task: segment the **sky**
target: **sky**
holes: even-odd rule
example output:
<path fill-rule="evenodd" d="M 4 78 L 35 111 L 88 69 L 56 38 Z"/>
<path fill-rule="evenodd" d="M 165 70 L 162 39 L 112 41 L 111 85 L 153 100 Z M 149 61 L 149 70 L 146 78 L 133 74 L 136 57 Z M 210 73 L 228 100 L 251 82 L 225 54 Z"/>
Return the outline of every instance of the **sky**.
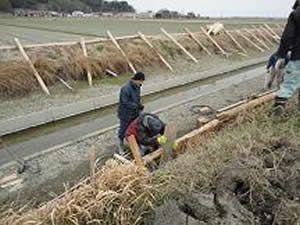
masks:
<path fill-rule="evenodd" d="M 199 13 L 203 16 L 230 17 L 228 16 L 242 16 L 277 17 L 287 17 L 295 0 L 126 0 L 131 4 L 140 12 L 151 10 L 156 11 L 160 9 L 165 8 L 178 11 L 184 13 L 192 11 L 196 13 Z"/>

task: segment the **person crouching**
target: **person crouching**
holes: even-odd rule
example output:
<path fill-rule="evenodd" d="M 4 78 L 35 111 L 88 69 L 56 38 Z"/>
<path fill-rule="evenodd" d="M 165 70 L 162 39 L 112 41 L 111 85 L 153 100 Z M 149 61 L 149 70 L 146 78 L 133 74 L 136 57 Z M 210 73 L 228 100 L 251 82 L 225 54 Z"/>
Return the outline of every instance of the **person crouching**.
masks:
<path fill-rule="evenodd" d="M 166 124 L 161 120 L 160 120 L 158 116 L 148 113 L 143 113 L 136 119 L 130 124 L 126 131 L 126 138 L 131 137 L 129 136 L 134 136 L 139 146 L 140 152 L 142 156 L 143 156 L 158 149 L 160 145 L 158 141 L 158 137 L 164 135 Z"/>

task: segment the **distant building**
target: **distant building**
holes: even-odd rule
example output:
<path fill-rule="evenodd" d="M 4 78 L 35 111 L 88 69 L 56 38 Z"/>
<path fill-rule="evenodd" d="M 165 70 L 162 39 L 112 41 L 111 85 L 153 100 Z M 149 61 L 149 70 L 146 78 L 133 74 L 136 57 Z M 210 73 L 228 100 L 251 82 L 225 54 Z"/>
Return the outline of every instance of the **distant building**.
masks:
<path fill-rule="evenodd" d="M 84 12 L 80 11 L 73 11 L 72 13 L 72 17 L 84 17 Z"/>
<path fill-rule="evenodd" d="M 113 17 L 114 15 L 114 13 L 110 12 L 104 12 L 99 14 L 102 16 L 105 17 Z"/>
<path fill-rule="evenodd" d="M 131 18 L 135 19 L 137 15 L 135 13 L 123 12 L 124 13 L 119 13 L 114 16 L 118 17 L 127 18 Z"/>
<path fill-rule="evenodd" d="M 21 9 L 15 9 L 14 12 L 14 16 L 31 17 L 49 17 L 54 16 L 53 13 L 55 13 L 50 11 L 44 10 L 35 10 L 25 9 L 19 8 Z"/>
<path fill-rule="evenodd" d="M 148 19 L 146 18 L 150 19 L 155 17 L 155 13 L 152 11 L 147 11 L 149 12 L 144 12 L 137 14 L 137 18 Z"/>

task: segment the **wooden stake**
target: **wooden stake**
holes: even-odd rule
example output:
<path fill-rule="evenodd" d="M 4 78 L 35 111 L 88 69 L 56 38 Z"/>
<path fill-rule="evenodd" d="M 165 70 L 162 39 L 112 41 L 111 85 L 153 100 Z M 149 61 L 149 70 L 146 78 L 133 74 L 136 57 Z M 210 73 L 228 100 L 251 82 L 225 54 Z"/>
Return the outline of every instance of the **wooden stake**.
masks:
<path fill-rule="evenodd" d="M 252 32 L 251 32 L 247 29 L 243 29 L 251 36 L 264 47 L 268 50 L 270 50 L 270 47 L 268 46 L 260 39 Z"/>
<path fill-rule="evenodd" d="M 261 29 L 271 38 L 277 43 L 279 44 L 280 42 L 280 40 L 276 37 L 267 29 L 265 27 L 261 26 Z"/>
<path fill-rule="evenodd" d="M 264 25 L 276 38 L 280 39 L 280 38 L 277 33 L 273 31 L 273 30 L 268 24 L 264 24 Z"/>
<path fill-rule="evenodd" d="M 118 43 L 113 36 L 109 30 L 107 30 L 107 33 L 109 37 L 113 43 L 121 53 L 127 62 L 133 73 L 136 73 L 137 72 L 133 65 L 130 61 L 126 54 Z"/>
<path fill-rule="evenodd" d="M 0 179 L 0 185 L 3 185 L 7 183 L 15 180 L 18 179 L 17 173 L 16 175 L 15 173 L 13 174 L 8 176 Z"/>
<path fill-rule="evenodd" d="M 142 157 L 139 151 L 139 147 L 134 136 L 133 135 L 129 137 L 128 138 L 128 142 L 132 153 L 135 160 L 136 164 L 139 169 L 144 169 L 144 162 Z"/>
<path fill-rule="evenodd" d="M 263 34 L 265 33 L 261 32 L 263 31 L 258 28 L 254 26 L 252 26 L 255 30 L 256 31 L 258 32 L 260 36 L 272 46 L 273 46 L 273 42 L 268 38 L 267 37 L 266 35 Z"/>
<path fill-rule="evenodd" d="M 185 30 L 188 34 L 190 37 L 191 38 L 206 52 L 210 57 L 212 54 L 204 45 L 204 44 L 201 43 L 200 40 L 198 40 L 194 34 L 187 28 L 185 28 Z"/>
<path fill-rule="evenodd" d="M 222 54 L 227 56 L 228 55 L 222 47 L 209 35 L 203 27 L 200 27 L 202 32 L 206 35 L 211 42 L 220 50 Z"/>
<path fill-rule="evenodd" d="M 50 95 L 50 93 L 46 85 L 36 69 L 35 68 L 33 64 L 23 48 L 20 42 L 16 37 L 14 40 L 19 50 L 23 57 L 30 67 L 32 69 L 33 73 L 37 80 L 44 92 L 48 95 Z"/>
<path fill-rule="evenodd" d="M 269 37 L 277 43 L 279 44 L 280 43 L 278 38 L 276 38 L 272 33 L 271 34 L 269 30 L 262 26 L 259 28 L 266 33 Z"/>
<path fill-rule="evenodd" d="M 111 75 L 115 77 L 118 77 L 118 73 L 117 75 L 116 73 L 111 71 L 112 70 L 106 69 L 106 72 Z"/>
<path fill-rule="evenodd" d="M 239 49 L 247 55 L 248 53 L 245 48 L 243 48 L 241 44 L 233 37 L 233 35 L 224 28 L 224 31 L 227 36 L 234 42 Z"/>
<path fill-rule="evenodd" d="M 80 44 L 83 51 L 84 56 L 87 57 L 88 57 L 86 46 L 84 38 L 81 38 Z M 92 83 L 92 76 L 89 70 L 87 70 L 87 73 L 88 83 L 91 88 L 93 84 Z"/>
<path fill-rule="evenodd" d="M 72 91 L 74 90 L 68 83 L 61 78 L 59 76 L 55 75 L 58 80 L 65 86 Z"/>
<path fill-rule="evenodd" d="M 187 50 L 172 36 L 163 28 L 161 28 L 161 31 L 171 40 L 187 55 L 188 56 L 196 63 L 198 63 L 198 60 Z"/>
<path fill-rule="evenodd" d="M 95 148 L 93 145 L 89 150 L 89 156 L 90 172 L 91 181 L 94 185 L 95 183 L 95 162 L 96 158 L 95 153 Z"/>
<path fill-rule="evenodd" d="M 173 68 L 171 66 L 165 59 L 154 47 L 151 43 L 146 37 L 143 33 L 139 32 L 138 33 L 139 35 L 142 40 L 155 52 L 160 59 L 167 67 L 170 71 L 174 72 Z"/>
<path fill-rule="evenodd" d="M 251 44 L 260 51 L 262 52 L 266 51 L 257 45 L 246 36 L 240 31 L 239 30 L 235 32 L 237 32 L 237 33 Z"/>

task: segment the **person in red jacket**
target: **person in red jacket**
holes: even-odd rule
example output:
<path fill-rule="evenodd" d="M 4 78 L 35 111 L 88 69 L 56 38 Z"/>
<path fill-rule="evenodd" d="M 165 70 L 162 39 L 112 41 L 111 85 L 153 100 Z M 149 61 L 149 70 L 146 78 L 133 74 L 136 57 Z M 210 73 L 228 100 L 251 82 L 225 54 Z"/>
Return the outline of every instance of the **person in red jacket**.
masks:
<path fill-rule="evenodd" d="M 160 147 L 159 140 L 158 138 L 165 134 L 164 133 L 166 125 L 163 121 L 159 119 L 159 117 L 153 114 L 147 113 L 143 113 L 145 114 L 142 114 L 130 124 L 126 131 L 126 135 L 125 133 L 126 138 L 133 135 L 135 137 L 140 149 L 140 152 L 142 156 L 146 155 L 149 152 L 156 150 Z"/>

